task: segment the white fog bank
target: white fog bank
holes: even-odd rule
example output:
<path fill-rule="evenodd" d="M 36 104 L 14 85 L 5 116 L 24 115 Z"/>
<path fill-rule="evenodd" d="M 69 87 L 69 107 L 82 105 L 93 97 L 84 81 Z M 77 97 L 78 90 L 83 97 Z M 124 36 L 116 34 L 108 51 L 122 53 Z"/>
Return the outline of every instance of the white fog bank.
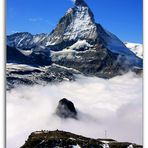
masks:
<path fill-rule="evenodd" d="M 111 138 L 116 140 L 132 142 L 142 144 L 142 91 L 142 78 L 137 76 L 132 73 L 128 73 L 128 74 L 121 76 L 116 77 L 109 80 L 93 77 L 86 77 L 80 76 L 77 81 L 73 82 L 64 82 L 59 84 L 53 85 L 42 86 L 24 87 L 20 87 L 7 92 L 7 148 L 17 148 L 23 145 L 31 133 L 32 132 L 40 130 L 54 130 L 58 129 L 89 137 L 96 138 L 105 138 L 105 129 L 107 132 L 107 138 Z M 63 120 L 54 115 L 55 110 L 59 100 L 63 98 L 66 98 L 72 101 L 79 113 L 79 120 L 70 119 L 66 120 Z"/>

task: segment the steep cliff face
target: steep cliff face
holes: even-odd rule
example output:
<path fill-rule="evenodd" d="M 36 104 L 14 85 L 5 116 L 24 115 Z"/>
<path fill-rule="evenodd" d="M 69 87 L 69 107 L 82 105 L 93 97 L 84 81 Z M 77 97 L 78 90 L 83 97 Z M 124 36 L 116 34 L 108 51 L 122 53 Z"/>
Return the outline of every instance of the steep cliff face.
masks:
<path fill-rule="evenodd" d="M 71 45 L 77 41 L 80 40 L 86 40 L 90 42 L 94 42 L 95 39 L 97 39 L 97 28 L 95 24 L 95 20 L 94 19 L 93 14 L 87 5 L 84 1 L 76 1 L 74 7 L 69 9 L 63 17 L 62 17 L 57 26 L 53 31 L 51 34 L 51 38 L 47 45 L 55 45 L 59 46 L 60 49 L 64 49 L 66 47 Z"/>

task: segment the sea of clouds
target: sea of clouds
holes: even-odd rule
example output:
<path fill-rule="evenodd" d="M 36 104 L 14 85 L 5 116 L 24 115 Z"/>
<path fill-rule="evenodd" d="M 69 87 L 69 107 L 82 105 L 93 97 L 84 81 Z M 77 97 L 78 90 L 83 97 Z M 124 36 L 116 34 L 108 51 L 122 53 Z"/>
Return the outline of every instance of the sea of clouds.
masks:
<path fill-rule="evenodd" d="M 31 132 L 43 130 L 55 130 L 57 129 L 71 132 L 85 136 L 95 138 L 105 138 L 105 131 L 107 131 L 107 138 L 111 138 L 116 140 L 132 142 L 142 144 L 143 127 L 142 118 L 143 105 L 142 104 L 142 94 L 143 90 L 142 85 L 142 77 L 136 75 L 132 73 L 127 74 L 122 76 L 118 76 L 111 79 L 110 80 L 93 77 L 87 77 L 81 76 L 74 82 L 64 82 L 57 84 L 50 84 L 46 86 L 37 86 L 24 87 L 24 86 L 13 89 L 11 91 L 7 91 L 7 148 L 17 148 L 23 145 L 27 139 Z M 77 110 L 79 114 L 79 120 L 69 119 L 65 120 L 58 117 L 54 114 L 59 100 L 63 98 L 66 98 L 70 100 L 74 103 Z"/>

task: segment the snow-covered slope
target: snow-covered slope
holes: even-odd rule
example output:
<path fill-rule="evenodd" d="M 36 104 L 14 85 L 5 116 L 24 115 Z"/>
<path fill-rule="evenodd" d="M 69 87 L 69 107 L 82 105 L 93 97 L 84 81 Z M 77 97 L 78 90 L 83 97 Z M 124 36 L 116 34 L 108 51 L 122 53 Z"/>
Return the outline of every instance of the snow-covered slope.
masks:
<path fill-rule="evenodd" d="M 138 43 L 135 43 L 125 42 L 126 47 L 130 49 L 133 53 L 135 53 L 138 57 L 143 58 L 143 45 Z"/>
<path fill-rule="evenodd" d="M 45 42 L 46 44 L 48 37 L 49 39 L 49 34 L 43 34 L 45 33 L 33 35 L 27 32 L 19 32 L 21 33 L 17 33 L 7 36 L 7 45 L 11 47 L 23 49 L 28 50 L 34 47 L 35 46 L 41 45 L 45 45 Z"/>
<path fill-rule="evenodd" d="M 6 67 L 7 67 L 6 71 L 7 83 L 7 88 L 8 90 L 19 86 L 20 85 L 31 85 L 35 84 L 46 85 L 50 82 L 51 83 L 56 82 L 67 81 L 71 81 L 75 80 L 76 77 L 75 74 L 80 74 L 79 72 L 73 69 L 69 69 L 65 67 L 62 67 L 58 65 L 53 64 L 53 65 L 42 67 L 38 67 L 32 66 L 25 64 L 19 64 L 11 63 L 7 63 Z"/>

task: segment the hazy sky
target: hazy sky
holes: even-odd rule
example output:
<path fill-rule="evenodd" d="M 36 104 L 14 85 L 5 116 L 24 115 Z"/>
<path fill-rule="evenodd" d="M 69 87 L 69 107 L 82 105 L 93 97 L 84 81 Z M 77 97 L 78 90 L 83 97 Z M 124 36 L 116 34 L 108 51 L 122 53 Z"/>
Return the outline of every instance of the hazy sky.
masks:
<path fill-rule="evenodd" d="M 29 32 L 34 34 L 39 33 L 50 33 L 52 29 L 54 29 L 60 18 L 64 15 L 68 8 L 72 7 L 73 3 L 69 0 L 7 0 L 7 7 L 6 12 L 7 20 L 6 18 L 7 23 L 6 24 L 7 34 L 11 34 L 17 32 Z M 108 30 L 112 32 L 118 36 L 122 41 L 127 41 L 143 43 L 142 42 L 142 0 L 86 0 L 86 1 L 92 10 L 95 16 L 96 22 L 100 23 L 101 24 Z"/>

